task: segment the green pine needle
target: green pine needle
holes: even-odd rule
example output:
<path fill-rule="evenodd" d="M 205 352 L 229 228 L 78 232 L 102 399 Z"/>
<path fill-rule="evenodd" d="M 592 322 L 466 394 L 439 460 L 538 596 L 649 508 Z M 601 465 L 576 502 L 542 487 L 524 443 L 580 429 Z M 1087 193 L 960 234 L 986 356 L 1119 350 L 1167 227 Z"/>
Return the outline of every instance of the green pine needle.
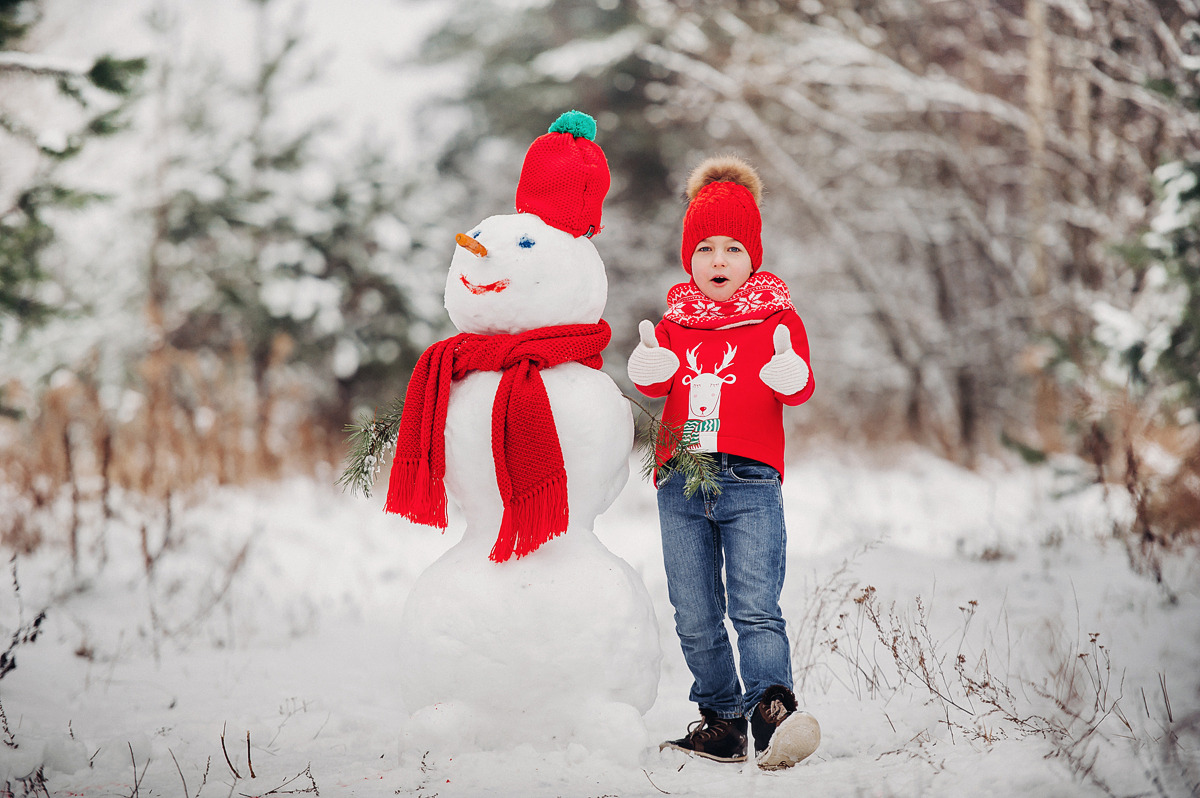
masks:
<path fill-rule="evenodd" d="M 97 60 L 87 74 L 88 79 L 98 88 L 117 95 L 127 95 L 132 92 L 143 73 L 147 70 L 149 63 L 146 58 L 120 59 L 105 54 Z"/>
<path fill-rule="evenodd" d="M 356 422 L 345 427 L 350 450 L 347 455 L 343 472 L 337 484 L 357 495 L 360 491 L 363 496 L 369 498 L 374 484 L 381 469 L 387 450 L 394 446 L 397 436 L 404 405 L 403 398 L 398 397 L 381 413 L 363 413 Z"/>
<path fill-rule="evenodd" d="M 631 397 L 625 397 L 642 412 L 644 418 L 638 425 L 635 445 L 642 450 L 642 478 L 650 480 L 657 470 L 660 483 L 672 471 L 678 470 L 685 478 L 684 497 L 691 498 L 699 489 L 710 496 L 718 494 L 722 491 L 716 477 L 718 468 L 710 453 L 688 449 L 683 443 L 682 427 L 664 424 L 656 414 Z M 664 460 L 658 458 L 659 441 L 667 444 L 672 449 L 672 455 Z"/>
<path fill-rule="evenodd" d="M 626 396 L 641 412 L 644 417 L 638 427 L 636 444 L 642 451 L 642 477 L 649 480 L 657 470 L 662 480 L 673 470 L 679 470 L 685 477 L 684 494 L 689 498 L 699 490 L 712 495 L 720 493 L 716 464 L 709 453 L 689 450 L 682 443 L 682 430 L 663 423 L 657 415 L 637 401 Z M 343 472 L 337 484 L 352 492 L 369 498 L 387 453 L 395 444 L 404 405 L 403 399 L 398 397 L 381 413 L 363 413 L 355 423 L 347 426 L 349 448 Z M 672 447 L 673 455 L 660 463 L 656 455 L 659 441 L 666 441 Z"/>

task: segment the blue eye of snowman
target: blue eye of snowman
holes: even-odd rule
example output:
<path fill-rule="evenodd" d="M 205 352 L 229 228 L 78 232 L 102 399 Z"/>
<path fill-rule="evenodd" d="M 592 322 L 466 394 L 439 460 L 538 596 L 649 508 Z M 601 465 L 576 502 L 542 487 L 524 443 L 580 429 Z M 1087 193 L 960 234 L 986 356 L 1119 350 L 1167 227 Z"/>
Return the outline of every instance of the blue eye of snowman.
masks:
<path fill-rule="evenodd" d="M 479 235 L 481 234 L 481 230 L 476 230 L 471 234 L 472 238 L 478 239 Z"/>
<path fill-rule="evenodd" d="M 535 241 L 529 237 L 524 235 L 518 240 L 518 245 L 523 248 L 531 248 L 535 245 Z"/>

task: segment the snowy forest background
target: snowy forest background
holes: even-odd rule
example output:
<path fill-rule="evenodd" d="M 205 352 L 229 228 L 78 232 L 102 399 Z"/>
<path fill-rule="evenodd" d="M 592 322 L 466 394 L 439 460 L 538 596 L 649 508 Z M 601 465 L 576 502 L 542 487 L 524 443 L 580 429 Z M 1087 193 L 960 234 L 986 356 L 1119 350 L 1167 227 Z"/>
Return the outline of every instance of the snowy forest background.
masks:
<path fill-rule="evenodd" d="M 745 155 L 763 174 L 766 267 L 787 280 L 809 330 L 819 391 L 789 419 L 793 459 L 828 451 L 914 452 L 961 475 L 908 488 L 926 498 L 999 468 L 1022 485 L 1051 473 L 1057 495 L 1096 495 L 1120 508 L 1088 531 L 1114 544 L 1124 565 L 1166 608 L 1195 606 L 1200 514 L 1200 7 L 1196 0 L 888 0 L 373 0 L 344 4 L 314 0 L 0 0 L 0 548 L 11 561 L 13 589 L 0 591 L 0 708 L 0 743 L 20 748 L 8 686 L 22 674 L 14 655 L 36 651 L 57 604 L 99 597 L 108 572 L 167 601 L 157 567 L 186 546 L 184 520 L 230 490 L 277 491 L 280 484 L 333 485 L 345 454 L 344 425 L 398 396 L 424 347 L 454 332 L 440 301 L 454 236 L 488 215 L 510 212 L 523 152 L 563 109 L 592 113 L 614 177 L 597 246 L 609 273 L 607 372 L 632 396 L 623 368 L 640 319 L 661 317 L 666 289 L 684 276 L 676 261 L 683 178 L 702 156 L 725 150 Z M 1122 792 L 1077 749 L 1068 769 L 1087 790 L 1163 795 L 1197 784 L 1195 762 Z M 1176 692 L 1170 739 L 1194 754 L 1200 712 L 1195 681 Z M 21 770 L 11 763 L 0 788 L 34 793 L 54 771 Z M 169 637 L 164 605 L 150 602 L 153 661 Z M 60 570 L 40 586 L 17 569 L 41 556 Z M 991 540 L 966 544 L 972 563 L 1011 555 Z M 211 600 L 220 605 L 239 572 L 232 559 Z M 1195 644 L 1195 614 L 1165 620 Z M 75 654 L 92 664 L 121 657 L 83 644 Z M 137 567 L 127 573 L 109 562 L 127 549 Z M 1195 671 L 1200 645 L 1174 664 Z"/>

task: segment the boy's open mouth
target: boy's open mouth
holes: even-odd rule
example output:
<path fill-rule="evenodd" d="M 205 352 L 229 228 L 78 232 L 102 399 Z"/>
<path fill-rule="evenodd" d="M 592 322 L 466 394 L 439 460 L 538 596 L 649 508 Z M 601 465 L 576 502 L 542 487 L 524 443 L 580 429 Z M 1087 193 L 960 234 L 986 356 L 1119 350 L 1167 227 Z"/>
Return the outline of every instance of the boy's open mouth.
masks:
<path fill-rule="evenodd" d="M 727 282 L 729 278 L 722 276 L 718 276 L 711 278 L 711 282 L 718 284 L 723 284 Z"/>

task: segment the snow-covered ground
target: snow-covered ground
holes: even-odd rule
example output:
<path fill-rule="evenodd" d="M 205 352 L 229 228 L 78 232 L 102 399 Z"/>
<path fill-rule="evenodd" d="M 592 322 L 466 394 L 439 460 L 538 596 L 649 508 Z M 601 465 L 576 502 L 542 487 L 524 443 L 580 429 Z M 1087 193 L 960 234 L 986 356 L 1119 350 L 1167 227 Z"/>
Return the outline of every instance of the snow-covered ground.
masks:
<path fill-rule="evenodd" d="M 116 497 L 111 520 L 85 502 L 77 572 L 69 558 L 69 497 L 51 509 L 42 546 L 13 560 L 14 580 L 0 574 L 0 651 L 45 608 L 40 637 L 15 647 L 16 668 L 0 679 L 0 793 L 35 794 L 42 774 L 49 794 L 87 796 L 213 796 L 317 793 L 327 796 L 782 796 L 1187 795 L 1197 791 L 1200 712 L 1200 586 L 1195 561 L 1170 560 L 1164 574 L 1175 601 L 1150 579 L 1134 574 L 1111 525 L 1127 511 L 1119 495 L 1094 487 L 1055 498 L 1079 482 L 1048 467 L 1031 471 L 989 467 L 972 474 L 918 452 L 876 457 L 815 450 L 796 452 L 786 482 L 790 563 L 783 608 L 790 621 L 798 695 L 823 726 L 824 744 L 812 758 L 791 771 L 768 773 L 647 749 L 633 763 L 571 740 L 551 749 L 478 750 L 425 740 L 410 723 L 396 679 L 401 611 L 416 577 L 461 535 L 461 517 L 444 536 L 381 513 L 381 496 L 365 501 L 332 488 L 337 474 L 252 488 L 210 490 L 175 502 L 169 515 L 132 497 Z M 454 78 L 398 65 L 437 22 L 446 4 L 362 0 L 306 3 L 311 52 L 322 53 L 328 79 L 292 98 L 291 114 L 337 115 L 348 147 L 366 130 L 393 142 L 399 156 L 416 157 L 411 110 Z M 108 51 L 125 57 L 175 50 L 182 65 L 196 52 L 219 51 L 230 73 L 244 74 L 254 34 L 253 4 L 228 0 L 125 0 L 103 4 L 61 0 L 50 5 L 33 47 L 47 56 L 81 58 Z M 657 701 L 645 717 L 653 741 L 675 737 L 696 717 L 666 598 L 652 488 L 635 478 L 597 525 L 600 539 L 641 573 L 657 610 L 663 660 Z M 78 165 L 95 179 L 133 169 L 97 146 Z M 180 16 L 173 38 L 151 36 L 144 17 L 152 7 Z M 581 595 L 573 609 L 586 618 L 604 598 Z M 0 516 L 21 510 L 0 484 Z M 555 640 L 532 639 L 524 642 L 553 658 Z M 96 337 L 71 326 L 70 337 L 88 345 Z M 101 279 L 106 296 L 125 296 Z"/>
<path fill-rule="evenodd" d="M 0 698 L 7 721 L 0 747 L 0 780 L 19 794 L 34 781 L 18 782 L 41 766 L 50 794 L 82 796 L 210 796 L 315 793 L 326 796 L 790 796 L 810 794 L 855 796 L 1188 795 L 1196 787 L 1200 673 L 1200 592 L 1194 563 L 1170 561 L 1165 572 L 1176 602 L 1149 579 L 1134 574 L 1110 527 L 1122 500 L 1095 487 L 1056 498 L 1073 480 L 1050 469 L 966 471 L 914 451 L 883 458 L 816 450 L 796 453 L 785 484 L 790 558 L 784 605 L 794 646 L 798 696 L 823 725 L 824 743 L 811 760 L 776 774 L 648 749 L 633 763 L 567 740 L 555 750 L 480 750 L 432 745 L 413 733 L 395 678 L 400 613 L 414 579 L 462 533 L 457 517 L 445 536 L 380 512 L 381 498 L 357 499 L 332 488 L 333 477 L 211 492 L 174 506 L 167 546 L 163 547 L 164 516 L 125 497 L 107 524 L 84 507 L 79 573 L 73 576 L 66 537 L 68 506 L 57 507 L 62 523 L 35 552 L 15 558 L 19 598 L 5 580 L 0 591 L 0 640 L 47 608 L 39 639 L 16 647 L 17 667 L 0 681 Z M 686 695 L 690 681 L 673 633 L 658 545 L 653 489 L 635 477 L 596 527 L 603 542 L 640 572 L 655 602 L 664 657 L 657 701 L 645 718 L 653 740 L 679 736 L 696 714 Z M 604 597 L 580 596 L 578 611 L 589 614 Z M 554 640 L 527 640 L 554 657 Z"/>

